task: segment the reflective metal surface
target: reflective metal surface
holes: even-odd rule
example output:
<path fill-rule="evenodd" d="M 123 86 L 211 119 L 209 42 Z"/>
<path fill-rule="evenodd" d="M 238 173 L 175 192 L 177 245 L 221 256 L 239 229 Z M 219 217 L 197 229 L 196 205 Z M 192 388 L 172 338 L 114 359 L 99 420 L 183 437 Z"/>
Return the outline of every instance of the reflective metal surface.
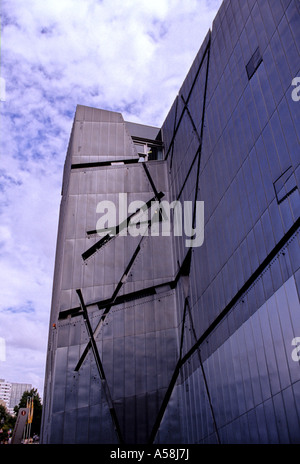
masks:
<path fill-rule="evenodd" d="M 284 2 L 225 0 L 197 55 L 161 130 L 125 122 L 119 113 L 78 106 L 76 113 L 65 165 L 52 303 L 45 385 L 42 443 L 300 443 L 300 371 L 293 340 L 300 335 L 299 274 L 299 134 L 300 104 L 291 99 L 291 81 L 300 71 L 299 46 L 300 17 L 299 4 L 296 0 Z M 147 202 L 161 191 L 167 201 L 205 201 L 204 244 L 191 250 L 185 246 L 185 237 L 118 235 L 100 243 L 99 235 L 86 232 L 95 230 L 97 219 L 96 207 L 101 200 L 109 200 L 118 205 L 120 192 L 127 193 L 129 202 L 139 200 Z M 152 137 L 164 145 L 164 161 L 137 162 L 135 143 Z M 78 298 L 78 288 L 82 293 L 82 302 Z"/>

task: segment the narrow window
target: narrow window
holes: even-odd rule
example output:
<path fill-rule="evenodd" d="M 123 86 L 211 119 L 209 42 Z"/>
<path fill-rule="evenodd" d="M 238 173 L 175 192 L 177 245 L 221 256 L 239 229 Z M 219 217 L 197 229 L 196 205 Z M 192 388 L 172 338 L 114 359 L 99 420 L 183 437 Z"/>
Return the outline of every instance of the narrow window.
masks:
<path fill-rule="evenodd" d="M 292 168 L 292 166 L 290 166 L 274 183 L 274 188 L 278 204 L 282 203 L 284 200 L 296 190 L 297 190 L 297 184 L 294 172 Z"/>
<path fill-rule="evenodd" d="M 262 61 L 262 57 L 260 53 L 259 47 L 258 47 L 253 54 L 251 58 L 246 66 L 246 69 L 249 81 L 251 79 L 255 72 L 258 68 Z"/>
<path fill-rule="evenodd" d="M 160 146 L 150 145 L 149 144 L 148 158 L 149 162 L 151 160 L 162 160 L 163 158 L 162 148 Z"/>

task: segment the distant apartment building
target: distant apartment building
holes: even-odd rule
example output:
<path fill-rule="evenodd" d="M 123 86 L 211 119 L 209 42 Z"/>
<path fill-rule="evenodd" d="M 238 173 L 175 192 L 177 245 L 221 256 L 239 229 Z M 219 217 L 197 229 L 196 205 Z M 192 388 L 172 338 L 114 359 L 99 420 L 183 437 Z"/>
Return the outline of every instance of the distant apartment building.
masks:
<path fill-rule="evenodd" d="M 10 402 L 11 386 L 12 384 L 9 382 L 5 381 L 5 379 L 0 379 L 0 399 L 5 403 L 7 410 L 10 406 Z"/>
<path fill-rule="evenodd" d="M 12 412 L 16 405 L 19 405 L 20 399 L 21 401 L 22 396 L 25 391 L 29 391 L 33 388 L 31 384 L 16 383 L 12 383 L 11 386 L 11 391 L 9 408 Z"/>
<path fill-rule="evenodd" d="M 8 382 L 3 379 L 0 379 L 0 399 L 4 401 L 7 409 L 10 414 L 13 414 L 15 406 L 18 406 L 24 392 L 32 390 L 32 385 L 23 383 Z"/>

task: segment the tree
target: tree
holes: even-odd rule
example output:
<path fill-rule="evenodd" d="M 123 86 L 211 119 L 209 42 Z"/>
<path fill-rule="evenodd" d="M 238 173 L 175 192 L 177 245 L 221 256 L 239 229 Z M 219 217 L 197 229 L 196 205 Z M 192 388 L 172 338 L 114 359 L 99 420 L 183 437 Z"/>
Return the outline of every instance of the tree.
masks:
<path fill-rule="evenodd" d="M 42 406 L 40 397 L 37 391 L 37 389 L 32 389 L 29 391 L 25 391 L 22 396 L 18 406 L 15 406 L 14 410 L 16 414 L 17 415 L 20 408 L 26 408 L 27 406 L 27 399 L 29 398 L 33 398 L 33 406 L 34 404 L 33 413 L 33 418 L 31 428 L 31 434 L 30 432 L 31 437 L 36 434 L 37 435 L 41 434 L 40 433 L 41 420 L 42 412 Z"/>
<path fill-rule="evenodd" d="M 8 413 L 4 405 L 0 404 L 0 424 L 4 423 L 8 414 Z"/>
<path fill-rule="evenodd" d="M 16 418 L 16 417 L 11 416 L 8 412 L 5 406 L 1 405 L 0 406 L 0 442 L 2 443 L 7 441 L 15 424 Z"/>

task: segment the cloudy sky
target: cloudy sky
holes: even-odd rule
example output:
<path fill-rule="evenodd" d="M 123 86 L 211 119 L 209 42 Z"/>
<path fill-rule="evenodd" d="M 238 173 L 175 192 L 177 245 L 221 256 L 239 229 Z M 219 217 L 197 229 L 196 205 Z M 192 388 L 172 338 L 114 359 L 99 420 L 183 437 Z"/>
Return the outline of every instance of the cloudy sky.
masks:
<path fill-rule="evenodd" d="M 0 377 L 12 382 L 31 383 L 43 397 L 43 388 L 54 263 L 63 165 L 75 110 L 78 104 L 122 112 L 125 120 L 161 126 L 222 1 L 220 0 L 1 0 L 1 77 L 5 82 L 5 92 L 1 93 L 0 148 Z"/>

